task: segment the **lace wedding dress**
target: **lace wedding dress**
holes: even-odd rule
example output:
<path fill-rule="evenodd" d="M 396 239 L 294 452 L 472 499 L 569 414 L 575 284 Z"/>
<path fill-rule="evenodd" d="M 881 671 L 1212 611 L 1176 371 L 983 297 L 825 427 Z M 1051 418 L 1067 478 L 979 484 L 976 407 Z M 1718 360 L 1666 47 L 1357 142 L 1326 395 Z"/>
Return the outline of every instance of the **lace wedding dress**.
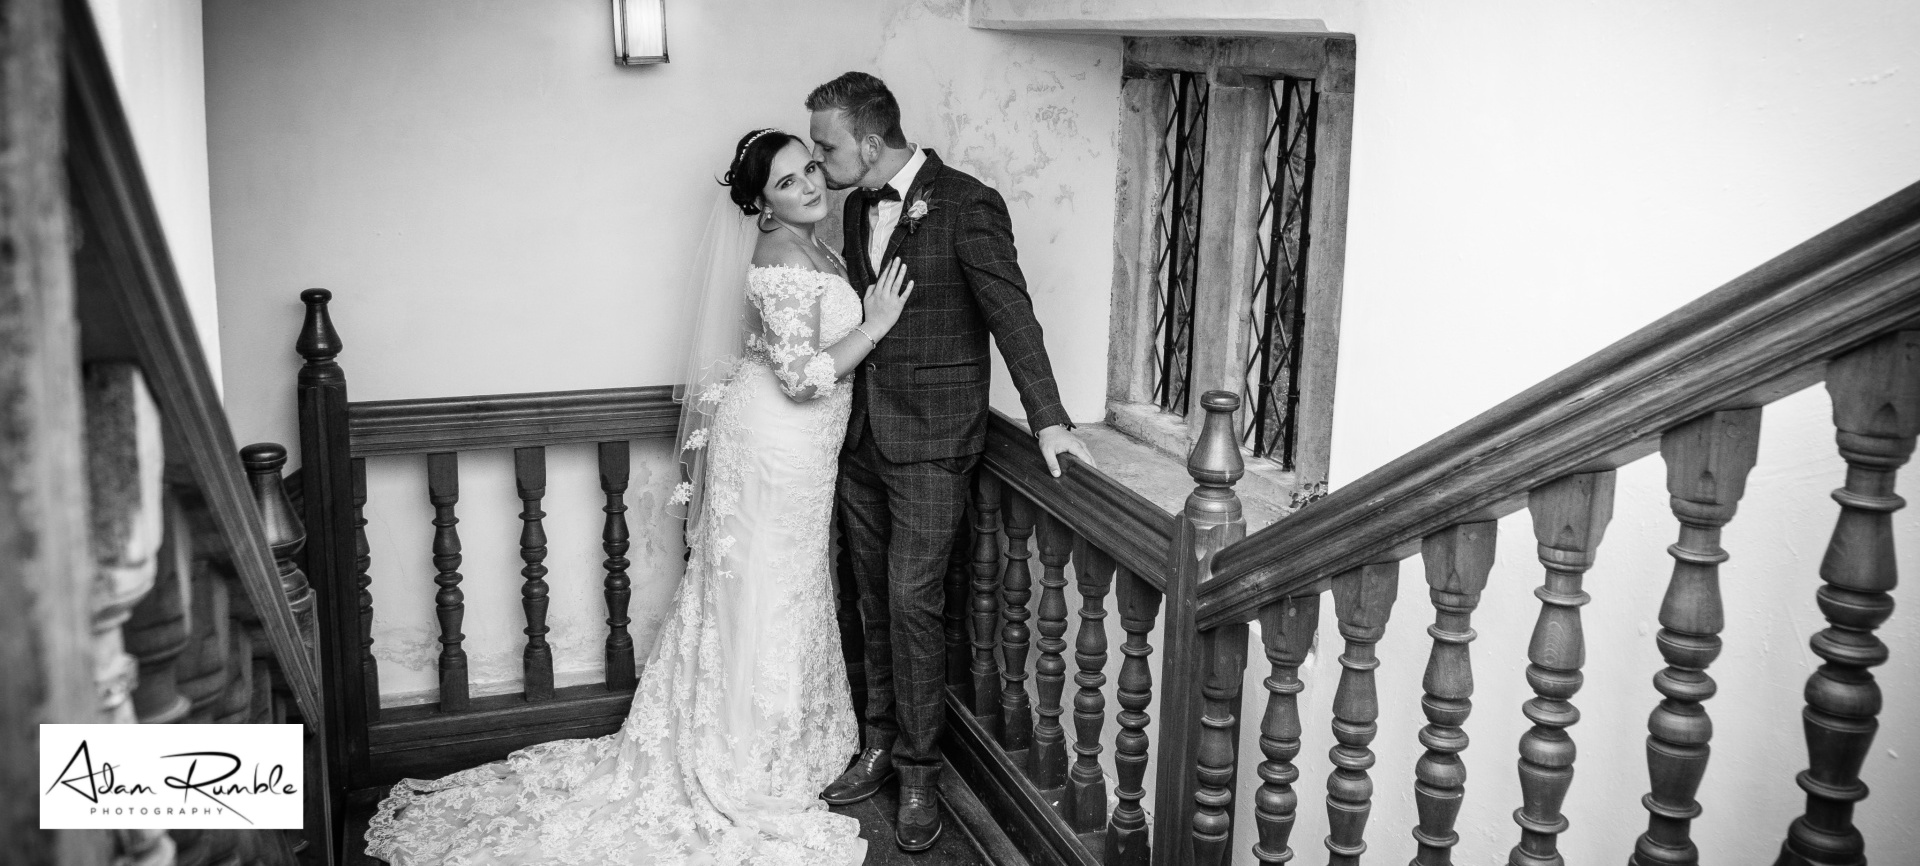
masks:
<path fill-rule="evenodd" d="M 750 269 L 747 293 L 758 319 L 748 337 L 746 359 L 726 382 L 697 397 L 718 405 L 711 428 L 685 447 L 709 449 L 689 562 L 621 730 L 606 737 L 549 742 L 517 751 L 506 759 L 430 781 L 402 780 L 383 801 L 367 832 L 368 853 L 398 866 L 421 864 L 565 864 L 571 866 L 702 863 L 810 866 L 862 863 L 866 848 L 855 819 L 827 812 L 817 794 L 842 771 L 858 746 L 828 573 L 828 526 L 839 450 L 850 410 L 851 384 L 835 380 L 833 359 L 820 350 L 846 336 L 862 319 L 861 301 L 843 278 L 807 269 L 781 266 Z"/>

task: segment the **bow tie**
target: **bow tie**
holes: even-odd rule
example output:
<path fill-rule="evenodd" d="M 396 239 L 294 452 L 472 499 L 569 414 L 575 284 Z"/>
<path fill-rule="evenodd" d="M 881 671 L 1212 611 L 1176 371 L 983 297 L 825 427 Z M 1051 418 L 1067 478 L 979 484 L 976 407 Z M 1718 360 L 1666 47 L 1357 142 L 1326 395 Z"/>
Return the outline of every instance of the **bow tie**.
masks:
<path fill-rule="evenodd" d="M 880 188 L 869 190 L 859 190 L 864 204 L 873 204 L 883 201 L 901 201 L 900 191 L 890 185 L 884 185 Z"/>

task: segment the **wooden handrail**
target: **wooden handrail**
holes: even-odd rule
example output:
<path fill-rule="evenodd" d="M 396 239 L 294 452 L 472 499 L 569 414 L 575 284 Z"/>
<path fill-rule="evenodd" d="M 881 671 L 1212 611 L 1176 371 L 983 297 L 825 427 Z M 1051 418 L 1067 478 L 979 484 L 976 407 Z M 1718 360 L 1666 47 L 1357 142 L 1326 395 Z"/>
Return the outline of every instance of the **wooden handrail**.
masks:
<path fill-rule="evenodd" d="M 1527 491 L 1559 476 L 1619 466 L 1656 449 L 1660 432 L 1709 411 L 1763 405 L 1822 379 L 1825 361 L 1878 335 L 1920 324 L 1920 184 L 1914 184 L 1311 505 L 1217 554 L 1212 578 L 1201 587 L 1198 625 L 1203 629 L 1252 620 L 1261 606 L 1299 592 L 1314 582 L 1372 562 L 1391 561 L 1421 538 L 1453 524 L 1498 517 L 1522 507 Z"/>
<path fill-rule="evenodd" d="M 66 52 L 69 172 L 76 215 L 91 253 L 83 257 L 88 277 L 110 301 L 184 465 L 191 471 L 304 718 L 316 723 L 323 717 L 318 670 L 303 644 L 250 489 L 234 454 L 238 452 L 171 256 L 111 72 L 85 3 L 68 2 Z"/>
<path fill-rule="evenodd" d="M 674 435 L 680 411 L 672 396 L 673 386 L 658 386 L 441 398 L 356 402 L 349 404 L 349 432 L 353 456 L 360 457 L 656 438 Z"/>
<path fill-rule="evenodd" d="M 1164 592 L 1168 552 L 1173 535 L 1175 516 L 1130 488 L 1072 456 L 1062 455 L 1062 477 L 1051 477 L 1030 433 L 1022 426 L 996 410 L 990 416 L 984 465 L 1018 492 L 1067 525 L 1072 530 L 1157 589 Z"/>

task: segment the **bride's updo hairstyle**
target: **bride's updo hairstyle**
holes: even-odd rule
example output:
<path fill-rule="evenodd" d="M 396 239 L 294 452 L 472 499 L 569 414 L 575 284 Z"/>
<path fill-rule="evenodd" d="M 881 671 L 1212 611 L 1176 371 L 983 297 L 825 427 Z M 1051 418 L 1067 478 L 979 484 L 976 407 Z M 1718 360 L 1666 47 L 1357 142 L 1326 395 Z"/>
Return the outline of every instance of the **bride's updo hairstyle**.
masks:
<path fill-rule="evenodd" d="M 762 193 L 769 177 L 772 160 L 788 143 L 798 141 L 797 137 L 773 128 L 766 128 L 750 132 L 741 138 L 728 171 L 719 181 L 729 188 L 729 198 L 747 215 L 756 215 L 761 212 L 756 202 Z"/>

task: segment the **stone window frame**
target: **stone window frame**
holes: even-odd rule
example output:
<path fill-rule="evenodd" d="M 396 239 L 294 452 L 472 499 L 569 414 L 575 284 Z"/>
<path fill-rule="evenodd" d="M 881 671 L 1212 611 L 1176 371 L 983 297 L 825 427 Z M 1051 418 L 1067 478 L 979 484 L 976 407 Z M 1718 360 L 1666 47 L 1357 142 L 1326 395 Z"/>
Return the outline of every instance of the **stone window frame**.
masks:
<path fill-rule="evenodd" d="M 1190 394 L 1219 388 L 1241 394 L 1253 324 L 1244 296 L 1254 280 L 1258 222 L 1263 201 L 1264 141 L 1270 123 L 1271 81 L 1276 78 L 1311 79 L 1317 99 L 1305 285 L 1294 469 L 1289 472 L 1270 459 L 1248 459 L 1248 470 L 1302 492 L 1324 483 L 1328 473 L 1344 264 L 1345 231 L 1352 133 L 1355 44 L 1351 34 L 1312 33 L 1247 36 L 1142 36 L 1125 38 L 1107 399 L 1109 426 L 1184 460 L 1205 414 L 1196 398 L 1184 417 L 1160 409 L 1154 400 L 1152 363 L 1159 302 L 1153 258 L 1164 172 L 1158 155 L 1171 101 L 1161 81 L 1171 71 L 1200 72 L 1208 77 L 1207 141 L 1194 328 L 1207 338 L 1194 340 Z"/>

